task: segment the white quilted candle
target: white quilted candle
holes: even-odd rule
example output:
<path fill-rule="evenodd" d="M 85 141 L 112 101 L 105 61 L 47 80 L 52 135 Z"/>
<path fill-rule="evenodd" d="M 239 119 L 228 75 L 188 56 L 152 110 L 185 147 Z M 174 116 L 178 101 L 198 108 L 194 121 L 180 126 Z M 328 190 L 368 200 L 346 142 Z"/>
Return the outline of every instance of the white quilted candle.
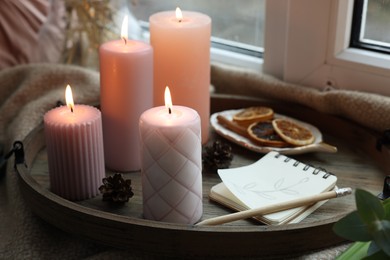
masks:
<path fill-rule="evenodd" d="M 200 118 L 197 112 L 191 108 L 180 106 L 173 106 L 169 108 L 161 106 L 147 110 L 140 116 L 141 156 L 142 185 L 143 195 L 143 212 L 145 218 L 154 220 L 177 223 L 193 224 L 201 218 L 203 210 L 202 200 L 201 151 L 201 131 Z"/>
<path fill-rule="evenodd" d="M 63 106 L 50 110 L 45 114 L 44 119 L 45 134 L 48 157 L 48 161 L 51 191 L 64 198 L 71 200 L 81 200 L 90 198 L 95 196 L 99 193 L 98 189 L 105 174 L 102 127 L 100 111 L 94 107 L 83 105 L 76 105 L 71 107 Z"/>

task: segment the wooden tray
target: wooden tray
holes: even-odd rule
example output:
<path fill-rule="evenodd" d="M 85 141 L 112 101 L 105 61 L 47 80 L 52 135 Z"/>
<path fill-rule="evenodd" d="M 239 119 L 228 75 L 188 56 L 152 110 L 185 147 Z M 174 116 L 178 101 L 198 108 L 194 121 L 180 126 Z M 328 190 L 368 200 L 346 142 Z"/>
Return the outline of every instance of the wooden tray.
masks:
<path fill-rule="evenodd" d="M 349 196 L 329 201 L 301 223 L 278 226 L 266 226 L 251 220 L 243 220 L 219 226 L 208 227 L 158 222 L 143 219 L 140 176 L 140 172 L 126 173 L 124 177 L 131 179 L 135 195 L 126 205 L 116 206 L 102 201 L 101 196 L 80 202 L 70 202 L 50 192 L 49 185 L 47 161 L 43 131 L 41 127 L 33 131 L 24 141 L 27 169 L 22 165 L 16 165 L 20 176 L 23 194 L 34 212 L 44 220 L 65 231 L 103 244 L 132 250 L 150 255 L 167 256 L 212 258 L 221 257 L 269 257 L 294 256 L 336 245 L 344 241 L 333 233 L 332 227 L 335 222 L 355 208 L 354 196 Z M 338 176 L 338 186 L 342 187 L 363 188 L 377 194 L 381 191 L 385 174 L 389 169 L 389 150 L 384 146 L 382 152 L 376 151 L 375 146 L 378 135 L 346 120 L 322 114 L 305 107 L 283 103 L 275 103 L 263 100 L 240 97 L 224 96 L 213 96 L 211 100 L 211 112 L 257 105 L 267 105 L 273 107 L 276 112 L 300 119 L 316 126 L 321 130 L 325 141 L 338 147 L 339 151 L 335 154 L 325 153 L 312 153 L 293 156 L 298 160 L 325 168 Z M 232 212 L 231 211 L 208 200 L 208 192 L 212 186 L 220 181 L 216 173 L 204 171 L 203 175 L 204 205 L 204 219 Z M 249 151 L 242 147 L 231 143 L 235 155 L 231 168 L 249 164 L 260 158 L 261 154 Z M 211 130 L 210 143 L 219 137 Z"/>

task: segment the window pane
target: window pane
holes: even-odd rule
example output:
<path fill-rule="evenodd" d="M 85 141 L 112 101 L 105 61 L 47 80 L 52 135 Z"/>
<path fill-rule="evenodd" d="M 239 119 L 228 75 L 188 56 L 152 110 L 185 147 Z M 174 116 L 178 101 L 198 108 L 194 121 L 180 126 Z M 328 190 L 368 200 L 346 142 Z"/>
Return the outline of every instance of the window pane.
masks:
<path fill-rule="evenodd" d="M 178 4 L 182 10 L 197 11 L 209 15 L 212 19 L 212 32 L 213 36 L 227 40 L 262 47 L 263 43 L 264 9 L 265 0 L 247 0 L 243 1 L 221 0 L 184 0 L 180 1 L 166 0 L 162 1 L 154 0 L 129 0 L 131 4 L 131 10 L 134 16 L 139 20 L 148 21 L 150 15 L 157 12 L 170 10 L 174 10 Z"/>
<path fill-rule="evenodd" d="M 390 20 L 390 0 L 365 0 L 365 8 L 363 8 L 363 16 L 363 20 L 361 36 L 361 41 L 377 41 L 377 44 L 382 44 L 390 46 L 390 26 L 389 28 Z"/>

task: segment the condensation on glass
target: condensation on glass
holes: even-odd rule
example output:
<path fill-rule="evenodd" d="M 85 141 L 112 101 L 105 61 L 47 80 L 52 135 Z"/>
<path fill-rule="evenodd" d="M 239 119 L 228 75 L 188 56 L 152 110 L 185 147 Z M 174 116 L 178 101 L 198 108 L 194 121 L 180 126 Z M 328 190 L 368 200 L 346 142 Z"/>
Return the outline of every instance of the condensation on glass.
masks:
<path fill-rule="evenodd" d="M 212 32 L 213 36 L 221 39 L 239 43 L 246 44 L 258 47 L 263 47 L 263 35 L 265 10 L 265 0 L 247 0 L 243 1 L 221 0 L 184 0 L 180 1 L 166 0 L 162 1 L 152 0 L 129 0 L 128 7 L 137 20 L 148 21 L 150 15 L 157 12 L 163 11 L 174 10 L 178 5 L 183 10 L 194 11 L 201 12 L 208 15 L 212 18 Z"/>

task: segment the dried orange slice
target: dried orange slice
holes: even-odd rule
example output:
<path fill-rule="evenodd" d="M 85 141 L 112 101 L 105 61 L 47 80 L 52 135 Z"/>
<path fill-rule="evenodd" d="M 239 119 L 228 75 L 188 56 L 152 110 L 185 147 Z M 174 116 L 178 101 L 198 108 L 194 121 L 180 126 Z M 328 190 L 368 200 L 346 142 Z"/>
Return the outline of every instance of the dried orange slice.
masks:
<path fill-rule="evenodd" d="M 233 121 L 237 122 L 239 124 L 247 127 L 251 124 L 255 122 L 270 120 L 274 117 L 274 112 L 271 108 L 263 106 L 259 106 L 257 107 L 249 107 L 239 112 L 233 116 Z"/>
<path fill-rule="evenodd" d="M 247 130 L 249 136 L 251 140 L 262 146 L 277 147 L 286 147 L 290 145 L 290 144 L 286 142 L 276 133 L 274 129 L 271 121 L 264 121 L 262 122 L 256 122 L 250 125 Z"/>
<path fill-rule="evenodd" d="M 294 122 L 290 120 L 279 118 L 280 119 L 275 119 L 271 122 L 275 130 L 282 139 L 286 141 L 286 142 L 296 146 L 301 146 L 310 144 L 314 142 L 315 138 L 312 132 L 311 131 L 300 124 L 294 121 Z"/>

